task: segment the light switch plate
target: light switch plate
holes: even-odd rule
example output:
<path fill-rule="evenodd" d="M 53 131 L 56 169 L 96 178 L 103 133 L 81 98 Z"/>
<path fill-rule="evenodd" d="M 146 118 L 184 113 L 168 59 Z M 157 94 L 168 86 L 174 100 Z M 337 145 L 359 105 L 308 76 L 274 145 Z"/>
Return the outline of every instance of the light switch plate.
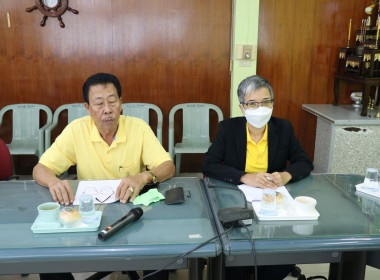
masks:
<path fill-rule="evenodd" d="M 249 60 L 239 60 L 239 66 L 242 67 L 250 67 L 251 65 L 251 61 Z"/>

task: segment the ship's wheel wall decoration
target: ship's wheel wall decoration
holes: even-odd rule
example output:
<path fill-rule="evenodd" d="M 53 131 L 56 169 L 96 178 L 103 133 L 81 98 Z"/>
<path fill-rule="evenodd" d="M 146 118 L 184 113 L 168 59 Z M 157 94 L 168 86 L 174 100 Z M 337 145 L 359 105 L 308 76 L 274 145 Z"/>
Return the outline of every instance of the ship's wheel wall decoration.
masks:
<path fill-rule="evenodd" d="M 67 10 L 75 14 L 78 14 L 78 11 L 69 7 L 68 4 L 68 0 L 36 0 L 35 2 L 36 4 L 30 8 L 26 8 L 26 12 L 31 12 L 37 9 L 44 15 L 42 20 L 40 23 L 41 26 L 45 26 L 46 20 L 50 17 L 57 17 L 57 18 L 60 23 L 60 27 L 64 29 L 65 25 L 62 19 L 61 15 L 65 13 L 66 11 Z"/>

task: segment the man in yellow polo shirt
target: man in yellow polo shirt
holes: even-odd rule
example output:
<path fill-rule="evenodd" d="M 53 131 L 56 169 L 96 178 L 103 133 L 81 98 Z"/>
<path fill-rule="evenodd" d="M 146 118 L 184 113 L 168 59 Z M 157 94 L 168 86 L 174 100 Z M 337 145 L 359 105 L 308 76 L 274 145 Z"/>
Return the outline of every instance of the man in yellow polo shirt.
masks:
<path fill-rule="evenodd" d="M 123 203 L 134 200 L 144 186 L 149 183 L 165 180 L 175 175 L 175 167 L 169 155 L 161 145 L 148 124 L 137 118 L 120 115 L 122 109 L 120 81 L 113 74 L 99 73 L 88 78 L 83 87 L 84 105 L 90 115 L 79 119 L 70 123 L 57 138 L 53 144 L 42 156 L 39 162 L 34 168 L 33 177 L 39 184 L 48 188 L 54 200 L 62 204 L 68 205 L 74 201 L 74 195 L 68 180 L 60 180 L 57 176 L 64 172 L 71 166 L 76 165 L 77 169 L 78 179 L 123 179 L 117 189 L 116 196 Z"/>

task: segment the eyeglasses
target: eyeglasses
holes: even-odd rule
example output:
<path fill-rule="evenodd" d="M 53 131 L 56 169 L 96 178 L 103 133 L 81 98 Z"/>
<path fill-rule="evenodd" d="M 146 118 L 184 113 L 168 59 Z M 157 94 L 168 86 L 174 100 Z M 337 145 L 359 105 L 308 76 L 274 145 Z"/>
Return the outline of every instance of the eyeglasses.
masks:
<path fill-rule="evenodd" d="M 94 187 L 88 187 L 84 190 L 83 194 L 91 195 L 96 200 L 100 203 L 104 203 L 106 201 L 115 193 L 113 189 L 109 186 L 105 186 L 98 189 Z"/>
<path fill-rule="evenodd" d="M 242 103 L 240 104 L 245 105 L 249 108 L 247 109 L 256 109 L 260 107 L 261 106 L 263 107 L 267 107 L 271 108 L 274 102 L 274 100 L 273 99 L 270 99 L 259 102 L 250 101 L 246 103 Z"/>

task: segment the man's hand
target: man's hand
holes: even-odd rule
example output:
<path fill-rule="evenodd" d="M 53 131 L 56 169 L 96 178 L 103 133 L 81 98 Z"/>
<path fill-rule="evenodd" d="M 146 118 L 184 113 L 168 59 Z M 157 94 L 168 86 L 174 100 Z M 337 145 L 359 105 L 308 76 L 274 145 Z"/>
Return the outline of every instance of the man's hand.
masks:
<path fill-rule="evenodd" d="M 276 182 L 277 186 L 283 186 L 289 182 L 292 178 L 291 174 L 287 172 L 275 172 L 271 174 L 276 178 Z"/>
<path fill-rule="evenodd" d="M 74 195 L 71 187 L 68 180 L 58 180 L 52 184 L 48 186 L 50 192 L 54 200 L 55 201 L 60 203 L 61 204 L 68 205 L 72 203 L 73 203 L 75 197 Z"/>
<path fill-rule="evenodd" d="M 120 199 L 121 204 L 122 203 L 126 203 L 130 198 L 130 203 L 131 201 L 132 203 L 136 196 L 137 197 L 139 193 L 147 183 L 149 183 L 151 179 L 151 175 L 147 172 L 143 172 L 134 176 L 130 176 L 123 178 L 116 191 L 115 199 Z"/>
<path fill-rule="evenodd" d="M 240 180 L 245 184 L 251 186 L 253 186 L 261 188 L 268 188 L 275 189 L 280 186 L 283 186 L 291 180 L 292 176 L 287 172 L 281 172 L 267 173 L 259 172 L 257 173 L 248 173 L 242 176 Z"/>
<path fill-rule="evenodd" d="M 248 173 L 242 176 L 240 180 L 242 182 L 247 185 L 261 188 L 265 188 L 276 189 L 277 185 L 275 180 L 275 176 L 269 173 L 257 172 L 259 173 Z"/>
<path fill-rule="evenodd" d="M 48 188 L 54 200 L 55 201 L 61 204 L 70 205 L 68 204 L 73 203 L 75 197 L 73 193 L 72 189 L 68 181 L 66 180 L 63 181 L 56 177 L 53 171 L 48 168 L 41 163 L 37 163 L 33 170 L 33 177 L 36 182 L 43 186 Z"/>
<path fill-rule="evenodd" d="M 175 167 L 172 161 L 170 160 L 162 163 L 158 166 L 149 171 L 151 172 L 145 171 L 134 176 L 123 178 L 117 189 L 115 196 L 116 199 L 120 199 L 120 203 L 127 203 L 128 199 L 132 202 L 138 196 L 140 192 L 146 184 L 152 183 L 152 177 L 151 173 L 155 175 L 158 180 L 158 182 L 162 182 L 166 180 L 175 175 Z"/>

